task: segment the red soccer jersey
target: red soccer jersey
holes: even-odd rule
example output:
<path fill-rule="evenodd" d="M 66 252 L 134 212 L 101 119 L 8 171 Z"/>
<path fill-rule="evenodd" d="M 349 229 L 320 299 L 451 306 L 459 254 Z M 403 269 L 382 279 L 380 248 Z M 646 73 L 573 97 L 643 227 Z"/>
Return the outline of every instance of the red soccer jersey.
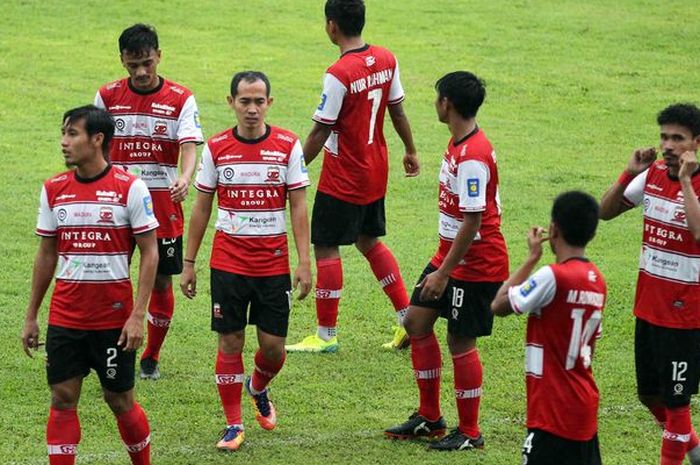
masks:
<path fill-rule="evenodd" d="M 573 258 L 563 263 L 543 267 L 522 285 L 511 287 L 508 294 L 511 305 L 515 313 L 529 313 L 527 329 L 525 357 L 527 393 L 527 428 L 540 429 L 569 440 L 584 441 L 590 440 L 597 433 L 597 413 L 599 401 L 599 393 L 592 373 L 591 362 L 596 339 L 600 337 L 601 319 L 606 297 L 606 285 L 603 277 L 595 265 L 584 259 Z"/>
<path fill-rule="evenodd" d="M 65 172 L 46 181 L 41 192 L 39 213 L 36 231 L 37 235 L 57 238 L 58 263 L 55 286 L 50 305 L 49 324 L 68 328 L 90 330 L 121 328 L 132 311 L 132 288 L 129 276 L 129 262 L 132 249 L 133 236 L 159 227 L 153 213 L 151 197 L 144 183 L 133 176 L 111 166 L 105 173 L 92 180 L 82 180 L 72 171 Z"/>
<path fill-rule="evenodd" d="M 461 141 L 450 140 L 444 156 L 439 176 L 439 231 L 440 243 L 437 252 L 430 262 L 436 267 L 440 266 L 451 247 L 454 239 L 463 222 L 463 213 L 468 212 L 482 212 L 481 227 L 464 257 L 449 275 L 458 280 L 480 282 L 495 282 L 504 281 L 508 276 L 508 259 L 505 241 L 500 229 L 501 213 L 498 185 L 498 175 L 495 152 L 482 130 L 478 128 Z"/>
<path fill-rule="evenodd" d="M 161 78 L 160 86 L 146 93 L 134 89 L 127 78 L 104 85 L 95 96 L 95 105 L 108 111 L 115 118 L 116 128 L 110 151 L 110 156 L 115 165 L 121 166 L 144 181 L 151 192 L 156 216 L 160 224 L 157 234 L 159 238 L 172 238 L 182 236 L 184 227 L 184 218 L 181 204 L 173 202 L 170 197 L 169 187 L 178 177 L 178 164 L 181 144 L 187 142 L 202 143 L 203 139 L 196 102 L 191 92 L 178 84 Z"/>
<path fill-rule="evenodd" d="M 625 199 L 632 206 L 644 203 L 644 229 L 634 310 L 635 316 L 657 326 L 681 329 L 700 329 L 700 245 L 694 239 L 688 228 L 683 201 L 683 194 L 678 179 L 671 178 L 662 160 L 655 163 L 646 171 L 635 178 L 625 191 Z M 700 194 L 700 176 L 696 175 L 691 178 L 696 195 Z"/>
<path fill-rule="evenodd" d="M 218 203 L 216 230 L 212 251 L 210 265 L 215 269 L 248 276 L 271 276 L 289 273 L 285 210 L 288 191 L 306 187 L 309 183 L 301 145 L 296 135 L 283 129 L 268 126 L 267 133 L 261 138 L 253 141 L 239 138 L 231 128 L 209 139 L 203 153 L 195 187 L 202 192 L 217 193 Z"/>
<path fill-rule="evenodd" d="M 383 124 L 387 105 L 398 104 L 404 99 L 404 93 L 400 83 L 398 63 L 392 53 L 382 47 L 367 45 L 362 48 L 346 52 L 327 70 L 324 80 L 324 88 L 320 103 L 313 117 L 313 121 L 332 126 L 332 131 L 324 147 L 324 160 L 318 187 L 319 191 L 353 204 L 364 205 L 371 203 L 385 196 L 387 186 L 388 168 L 387 148 L 383 133 Z"/>

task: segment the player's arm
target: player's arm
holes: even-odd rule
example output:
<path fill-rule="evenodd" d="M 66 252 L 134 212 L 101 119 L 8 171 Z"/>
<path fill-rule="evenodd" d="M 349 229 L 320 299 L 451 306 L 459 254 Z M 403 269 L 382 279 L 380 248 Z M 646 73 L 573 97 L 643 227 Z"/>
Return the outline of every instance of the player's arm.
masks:
<path fill-rule="evenodd" d="M 696 152 L 688 151 L 681 155 L 679 162 L 680 162 L 679 179 L 683 194 L 683 199 L 686 216 L 687 225 L 696 242 L 700 242 L 700 202 L 692 184 L 692 175 L 698 170 L 699 166 Z"/>
<path fill-rule="evenodd" d="M 600 218 L 604 220 L 610 220 L 631 209 L 632 207 L 629 203 L 625 201 L 625 192 L 628 186 L 656 160 L 656 150 L 652 147 L 639 149 L 634 151 L 626 169 L 602 197 L 600 203 Z"/>
<path fill-rule="evenodd" d="M 181 175 L 170 185 L 170 191 L 171 199 L 175 202 L 182 202 L 186 198 L 191 180 L 195 170 L 196 162 L 196 142 L 185 142 L 180 145 L 181 167 Z"/>
<path fill-rule="evenodd" d="M 389 113 L 395 130 L 404 144 L 405 153 L 403 161 L 405 172 L 407 177 L 413 177 L 418 175 L 420 171 L 420 165 L 418 160 L 417 153 L 413 140 L 410 124 L 401 102 L 388 106 Z"/>
<path fill-rule="evenodd" d="M 529 254 L 525 261 L 503 284 L 500 288 L 491 304 L 491 311 L 498 316 L 506 316 L 514 312 L 508 294 L 510 288 L 514 286 L 522 284 L 532 273 L 540 259 L 542 254 L 542 243 L 549 239 L 543 235 L 545 230 L 540 227 L 533 227 L 528 231 L 527 240 Z"/>
<path fill-rule="evenodd" d="M 289 199 L 291 215 L 291 222 L 298 258 L 298 264 L 293 277 L 293 290 L 300 286 L 298 297 L 301 301 L 310 293 L 312 280 L 310 254 L 310 238 L 308 216 L 306 198 L 306 188 L 302 188 L 289 191 Z"/>
<path fill-rule="evenodd" d="M 30 297 L 26 312 L 24 327 L 22 333 L 22 342 L 25 353 L 30 357 L 32 357 L 31 349 L 37 350 L 39 346 L 39 329 L 37 320 L 40 307 L 44 297 L 52 280 L 58 259 L 57 250 L 57 242 L 56 237 L 42 237 L 34 262 Z"/>
<path fill-rule="evenodd" d="M 331 126 L 317 122 L 315 122 L 310 132 L 305 141 L 303 148 L 304 157 L 306 164 L 311 163 L 318 155 L 322 149 L 331 132 Z"/>
<path fill-rule="evenodd" d="M 180 278 L 180 287 L 184 296 L 192 300 L 196 295 L 196 272 L 195 268 L 196 258 L 204 236 L 209 221 L 211 216 L 214 194 L 198 190 L 196 198 L 192 208 L 188 230 L 186 251 L 184 260 L 183 271 Z"/>

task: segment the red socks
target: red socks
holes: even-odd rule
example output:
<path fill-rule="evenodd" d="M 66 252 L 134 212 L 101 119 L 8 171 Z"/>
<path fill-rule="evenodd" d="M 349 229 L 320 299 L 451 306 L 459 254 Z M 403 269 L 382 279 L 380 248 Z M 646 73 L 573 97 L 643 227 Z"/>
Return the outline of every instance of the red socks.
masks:
<path fill-rule="evenodd" d="M 366 257 L 375 276 L 392 303 L 395 311 L 400 311 L 408 308 L 410 302 L 405 287 L 397 262 L 389 248 L 381 242 L 377 242 L 375 246 L 367 252 Z"/>
<path fill-rule="evenodd" d="M 420 404 L 418 413 L 430 421 L 435 421 L 441 416 L 440 409 L 440 388 L 441 358 L 440 347 L 433 331 L 430 334 L 416 337 L 411 336 L 411 355 L 415 376 L 419 390 L 420 396 Z"/>
<path fill-rule="evenodd" d="M 241 353 L 227 354 L 219 351 L 217 355 L 215 371 L 215 375 L 217 387 L 228 425 L 237 425 L 242 424 L 241 411 L 241 398 L 242 388 L 245 376 L 244 375 L 243 359 Z"/>
<path fill-rule="evenodd" d="M 666 427 L 664 430 L 661 451 L 661 465 L 682 465 L 690 440 L 692 429 L 690 411 L 690 406 L 666 409 Z"/>
<path fill-rule="evenodd" d="M 151 358 L 159 360 L 159 354 L 170 325 L 174 310 L 174 298 L 172 284 L 164 290 L 159 290 L 153 289 L 149 304 L 149 308 L 147 316 L 148 320 L 147 343 L 146 347 L 140 359 Z"/>
<path fill-rule="evenodd" d="M 321 259 L 316 261 L 317 272 L 316 295 L 316 304 L 318 325 L 324 327 L 335 328 L 337 325 L 339 303 L 343 282 L 343 272 L 341 259 L 339 258 Z"/>
<path fill-rule="evenodd" d="M 478 419 L 480 399 L 482 391 L 483 369 L 477 349 L 473 348 L 467 352 L 460 354 L 453 355 L 454 377 L 455 393 L 459 419 L 459 430 L 464 434 L 472 438 L 478 438 L 479 434 Z"/>
<path fill-rule="evenodd" d="M 255 367 L 251 380 L 251 387 L 258 392 L 262 392 L 273 378 L 278 374 L 284 365 L 286 354 L 282 352 L 281 360 L 277 362 L 270 361 L 265 358 L 261 350 L 258 350 L 255 355 L 254 361 Z"/>
<path fill-rule="evenodd" d="M 138 403 L 134 402 L 132 409 L 118 416 L 117 421 L 119 431 L 131 459 L 132 465 L 150 465 L 150 430 L 147 418 L 144 411 Z"/>
<path fill-rule="evenodd" d="M 77 447 L 80 441 L 81 435 L 80 424 L 76 410 L 61 410 L 50 408 L 46 436 L 50 465 L 73 465 L 76 459 Z"/>

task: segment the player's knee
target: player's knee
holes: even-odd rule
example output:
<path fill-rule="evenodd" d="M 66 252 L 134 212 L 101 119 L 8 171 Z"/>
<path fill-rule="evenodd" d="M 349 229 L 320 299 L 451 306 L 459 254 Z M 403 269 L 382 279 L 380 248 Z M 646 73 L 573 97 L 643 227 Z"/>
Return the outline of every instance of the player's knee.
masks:
<path fill-rule="evenodd" d="M 103 396 L 104 400 L 115 415 L 120 415 L 130 410 L 133 406 L 134 399 L 133 398 L 132 391 L 121 393 L 116 393 L 111 391 L 103 390 Z"/>
<path fill-rule="evenodd" d="M 364 236 L 360 235 L 355 243 L 356 248 L 365 256 L 379 241 L 376 237 Z"/>
<path fill-rule="evenodd" d="M 163 291 L 169 288 L 172 284 L 172 276 L 168 275 L 157 274 L 154 283 L 154 289 L 158 291 Z"/>
<path fill-rule="evenodd" d="M 404 317 L 403 322 L 404 328 L 409 336 L 421 336 L 430 333 L 432 330 L 432 326 L 426 323 L 426 321 L 418 316 L 414 313 L 409 311 L 407 315 Z"/>
<path fill-rule="evenodd" d="M 74 390 L 67 387 L 59 386 L 52 386 L 51 391 L 51 407 L 58 410 L 76 409 L 79 397 L 79 392 L 75 392 Z"/>
<path fill-rule="evenodd" d="M 476 347 L 476 338 L 464 336 L 455 335 L 448 332 L 447 338 L 448 348 L 451 354 L 461 354 L 471 350 Z"/>
<path fill-rule="evenodd" d="M 219 333 L 219 337 L 218 346 L 219 351 L 226 354 L 241 353 L 244 345 L 245 337 L 244 331 L 239 332 L 225 333 Z"/>

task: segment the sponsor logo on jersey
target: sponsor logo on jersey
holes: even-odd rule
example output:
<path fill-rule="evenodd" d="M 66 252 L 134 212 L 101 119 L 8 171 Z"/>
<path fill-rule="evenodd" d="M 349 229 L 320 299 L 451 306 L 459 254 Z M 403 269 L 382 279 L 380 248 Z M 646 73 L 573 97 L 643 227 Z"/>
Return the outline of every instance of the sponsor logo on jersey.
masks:
<path fill-rule="evenodd" d="M 232 168 L 228 167 L 223 170 L 223 175 L 225 179 L 230 180 L 234 178 L 235 172 Z"/>
<path fill-rule="evenodd" d="M 307 172 L 308 174 L 308 169 L 306 164 L 304 155 L 302 154 L 300 162 L 301 164 L 301 172 L 306 174 Z"/>
<path fill-rule="evenodd" d="M 535 278 L 532 278 L 520 287 L 520 291 L 519 291 L 522 297 L 527 297 L 537 286 L 537 282 L 533 279 Z"/>
<path fill-rule="evenodd" d="M 113 224 L 114 222 L 114 216 L 113 211 L 111 207 L 101 207 L 100 210 L 98 223 L 108 223 Z"/>
<path fill-rule="evenodd" d="M 167 129 L 168 129 L 167 125 L 168 124 L 163 121 L 157 121 L 154 125 L 154 127 L 152 135 L 155 136 L 163 136 L 167 135 Z"/>
<path fill-rule="evenodd" d="M 149 194 L 149 196 L 143 198 L 143 200 L 144 210 L 147 216 L 153 216 L 153 207 L 152 198 Z"/>
<path fill-rule="evenodd" d="M 210 138 L 210 143 L 216 143 L 218 142 L 229 138 L 229 134 L 227 133 L 211 139 Z"/>
<path fill-rule="evenodd" d="M 113 191 L 109 191 L 97 190 L 96 193 L 97 200 L 103 202 L 107 202 L 118 203 L 122 199 L 122 195 L 118 193 Z"/>
<path fill-rule="evenodd" d="M 161 104 L 153 102 L 151 105 L 152 111 L 157 114 L 171 115 L 176 109 L 175 107 L 165 104 Z"/>
<path fill-rule="evenodd" d="M 201 124 L 199 112 L 194 112 L 193 119 L 194 119 L 194 123 L 196 128 L 201 128 Z"/>
<path fill-rule="evenodd" d="M 283 134 L 277 134 L 277 136 L 276 137 L 281 140 L 291 143 L 292 143 L 296 140 L 293 138 Z"/>
<path fill-rule="evenodd" d="M 68 263 L 67 263 L 65 275 L 66 278 L 71 278 L 77 271 L 81 266 L 82 264 L 79 260 L 67 258 L 68 257 L 64 257 Z"/>
<path fill-rule="evenodd" d="M 595 272 L 591 270 L 588 273 L 588 280 L 591 282 L 597 282 L 597 276 Z"/>
<path fill-rule="evenodd" d="M 480 186 L 479 179 L 477 178 L 469 178 L 471 179 L 467 179 L 467 189 L 468 197 L 478 197 L 480 194 Z"/>
<path fill-rule="evenodd" d="M 116 118 L 118 119 L 115 119 L 115 126 L 118 132 L 119 131 L 120 132 L 124 130 L 126 126 L 126 124 L 124 120 L 120 118 Z"/>
<path fill-rule="evenodd" d="M 63 181 L 67 179 L 67 174 L 64 174 L 52 179 L 51 180 L 52 183 L 59 182 Z"/>
<path fill-rule="evenodd" d="M 376 59 L 375 57 L 370 55 L 370 56 L 365 57 L 365 60 L 366 66 L 370 67 L 374 65 L 376 63 Z"/>
<path fill-rule="evenodd" d="M 58 209 L 57 213 L 57 217 L 60 222 L 64 222 L 66 220 L 67 216 L 67 212 L 65 209 L 61 208 L 62 209 Z"/>
<path fill-rule="evenodd" d="M 317 110 L 322 111 L 324 110 L 326 102 L 327 102 L 327 94 L 323 93 L 321 96 L 319 106 L 318 104 Z"/>
<path fill-rule="evenodd" d="M 119 105 L 115 105 L 108 107 L 108 111 L 112 111 L 127 110 L 131 110 L 131 106 Z"/>
<path fill-rule="evenodd" d="M 76 198 L 76 195 L 74 194 L 63 194 L 59 196 L 54 200 L 58 201 Z"/>

